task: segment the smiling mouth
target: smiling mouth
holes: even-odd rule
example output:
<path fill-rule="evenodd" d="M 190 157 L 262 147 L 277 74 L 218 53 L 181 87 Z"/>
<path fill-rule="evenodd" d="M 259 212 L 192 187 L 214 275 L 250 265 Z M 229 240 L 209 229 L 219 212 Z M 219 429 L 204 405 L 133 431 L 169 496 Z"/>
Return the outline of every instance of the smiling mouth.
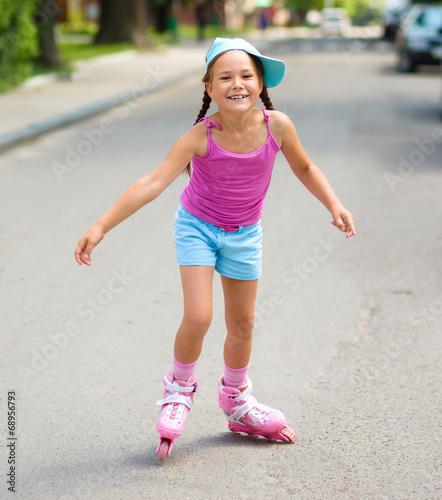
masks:
<path fill-rule="evenodd" d="M 229 97 L 229 99 L 234 100 L 240 100 L 248 97 L 248 95 L 235 95 L 237 96 L 233 96 Z"/>

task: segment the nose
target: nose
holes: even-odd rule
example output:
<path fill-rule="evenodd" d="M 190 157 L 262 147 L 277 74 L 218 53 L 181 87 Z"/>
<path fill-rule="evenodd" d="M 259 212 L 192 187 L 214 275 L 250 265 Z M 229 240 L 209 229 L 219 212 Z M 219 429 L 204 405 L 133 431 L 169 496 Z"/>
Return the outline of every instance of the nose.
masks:
<path fill-rule="evenodd" d="M 242 88 L 243 86 L 243 85 L 242 81 L 240 77 L 235 77 L 234 79 L 233 77 L 232 84 L 233 88 Z"/>

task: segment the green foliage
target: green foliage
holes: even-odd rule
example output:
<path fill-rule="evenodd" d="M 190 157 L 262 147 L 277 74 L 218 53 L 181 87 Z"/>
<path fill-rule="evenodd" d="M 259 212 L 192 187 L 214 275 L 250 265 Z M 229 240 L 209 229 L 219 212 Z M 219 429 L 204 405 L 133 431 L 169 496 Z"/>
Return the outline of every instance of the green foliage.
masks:
<path fill-rule="evenodd" d="M 324 4 L 324 0 L 286 0 L 286 6 L 292 8 L 299 14 L 303 17 L 309 10 L 322 10 Z"/>
<path fill-rule="evenodd" d="M 355 19 L 364 15 L 369 9 L 369 0 L 336 0 L 336 7 L 340 7 L 345 8 L 350 18 Z"/>
<path fill-rule="evenodd" d="M 19 83 L 31 74 L 32 70 L 32 59 L 38 54 L 38 47 L 37 28 L 34 22 L 33 16 L 36 8 L 36 0 L 21 0 L 17 1 L 5 0 L 0 0 L 0 91 L 4 91 L 13 86 Z"/>
<path fill-rule="evenodd" d="M 99 22 L 90 21 L 85 18 L 85 14 L 84 9 L 80 8 L 72 8 L 68 10 L 68 18 L 66 22 L 62 23 L 58 23 L 58 28 L 61 33 L 72 34 L 87 34 L 94 35 L 97 33 L 99 26 Z"/>
<path fill-rule="evenodd" d="M 345 8 L 351 18 L 361 17 L 368 9 L 369 11 L 370 0 L 334 0 L 334 7 Z M 286 0 L 286 6 L 294 8 L 298 14 L 304 15 L 309 10 L 316 10 L 321 11 L 324 7 L 324 0 Z"/>
<path fill-rule="evenodd" d="M 73 43 L 59 42 L 58 45 L 60 52 L 63 58 L 69 65 L 77 61 L 107 55 L 123 51 L 129 50 L 134 48 L 134 46 L 128 43 L 102 44 L 97 44 Z"/>

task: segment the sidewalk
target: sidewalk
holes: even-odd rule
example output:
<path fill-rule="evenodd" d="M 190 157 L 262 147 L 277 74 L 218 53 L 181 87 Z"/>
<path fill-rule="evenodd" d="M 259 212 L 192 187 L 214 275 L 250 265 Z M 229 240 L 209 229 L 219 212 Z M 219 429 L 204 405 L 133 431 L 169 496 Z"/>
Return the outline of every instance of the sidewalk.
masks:
<path fill-rule="evenodd" d="M 180 80 L 195 73 L 204 71 L 204 57 L 207 50 L 206 45 L 189 47 L 177 47 L 141 52 L 134 50 L 79 62 L 77 64 L 71 80 L 54 81 L 34 86 L 35 79 L 28 80 L 25 84 L 0 96 L 0 153 L 25 141 L 33 139 L 51 130 L 89 117 Z"/>
<path fill-rule="evenodd" d="M 133 99 L 177 82 L 187 77 L 200 73 L 202 78 L 205 69 L 204 60 L 212 40 L 201 43 L 185 41 L 177 46 L 157 49 L 145 52 L 133 50 L 83 61 L 78 61 L 71 79 L 58 81 L 37 77 L 27 81 L 19 87 L 4 94 L 0 94 L 0 153 L 24 142 L 35 138 L 56 128 L 87 118 Z M 246 38 L 256 45 L 259 50 L 264 51 L 275 42 L 280 42 L 282 37 L 269 37 L 250 36 Z"/>

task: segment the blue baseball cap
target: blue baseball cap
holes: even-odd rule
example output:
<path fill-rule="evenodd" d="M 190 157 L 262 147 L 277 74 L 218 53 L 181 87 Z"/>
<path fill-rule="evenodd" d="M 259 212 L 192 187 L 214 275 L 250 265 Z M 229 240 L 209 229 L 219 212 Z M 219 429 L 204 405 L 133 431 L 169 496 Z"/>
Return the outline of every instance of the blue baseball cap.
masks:
<path fill-rule="evenodd" d="M 217 37 L 214 41 L 211 48 L 206 56 L 206 72 L 212 60 L 224 52 L 232 50 L 242 50 L 257 57 L 262 61 L 264 68 L 264 84 L 268 87 L 275 87 L 281 82 L 284 76 L 286 67 L 285 63 L 281 60 L 276 59 L 262 55 L 255 47 L 242 38 L 225 38 Z"/>

